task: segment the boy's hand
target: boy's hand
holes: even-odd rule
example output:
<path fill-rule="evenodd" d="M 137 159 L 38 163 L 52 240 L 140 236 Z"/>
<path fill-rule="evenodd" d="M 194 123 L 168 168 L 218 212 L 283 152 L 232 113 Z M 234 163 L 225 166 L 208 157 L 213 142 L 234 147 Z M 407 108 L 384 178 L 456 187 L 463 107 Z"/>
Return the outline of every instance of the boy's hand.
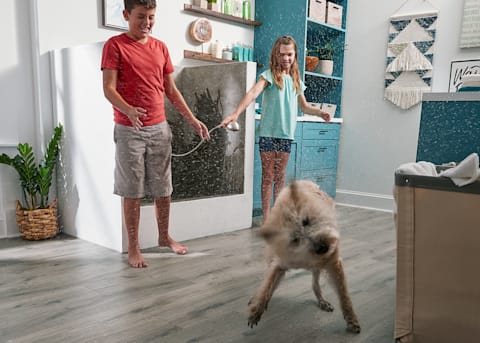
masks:
<path fill-rule="evenodd" d="M 201 139 L 210 140 L 209 130 L 208 129 L 204 123 L 198 120 L 197 120 L 192 123 L 192 126 L 200 137 Z"/>
<path fill-rule="evenodd" d="M 125 114 L 129 119 L 132 124 L 133 127 L 138 131 L 143 125 L 142 120 L 141 122 L 140 117 L 143 117 L 147 115 L 147 113 L 146 109 L 139 107 L 131 107 Z"/>

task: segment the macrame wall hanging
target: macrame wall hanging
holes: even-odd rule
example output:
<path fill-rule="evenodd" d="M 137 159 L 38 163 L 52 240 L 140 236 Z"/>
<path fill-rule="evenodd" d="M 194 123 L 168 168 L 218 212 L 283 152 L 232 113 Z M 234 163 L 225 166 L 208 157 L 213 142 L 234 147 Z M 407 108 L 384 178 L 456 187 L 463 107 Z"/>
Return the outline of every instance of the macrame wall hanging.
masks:
<path fill-rule="evenodd" d="M 385 87 L 384 98 L 403 109 L 407 109 L 421 102 L 422 94 L 431 90 L 431 81 L 433 73 L 433 57 L 438 11 L 427 0 L 408 0 L 389 18 L 389 37 L 387 51 L 387 64 L 385 78 Z"/>

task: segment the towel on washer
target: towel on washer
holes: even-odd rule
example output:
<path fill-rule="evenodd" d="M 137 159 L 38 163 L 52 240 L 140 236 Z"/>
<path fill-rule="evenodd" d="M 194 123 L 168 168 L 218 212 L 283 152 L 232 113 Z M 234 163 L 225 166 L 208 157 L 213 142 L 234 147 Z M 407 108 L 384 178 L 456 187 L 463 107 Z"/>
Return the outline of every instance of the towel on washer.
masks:
<path fill-rule="evenodd" d="M 480 176 L 479 161 L 479 157 L 477 153 L 472 153 L 463 160 L 455 167 L 442 171 L 438 176 L 448 177 L 458 186 L 464 186 L 471 183 L 475 182 Z"/>

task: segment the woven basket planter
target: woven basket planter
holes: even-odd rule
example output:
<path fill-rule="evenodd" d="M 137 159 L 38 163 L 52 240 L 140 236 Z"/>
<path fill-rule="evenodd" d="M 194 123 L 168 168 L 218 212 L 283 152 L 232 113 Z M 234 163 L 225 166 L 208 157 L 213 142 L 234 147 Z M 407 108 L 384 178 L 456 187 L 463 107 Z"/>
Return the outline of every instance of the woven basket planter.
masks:
<path fill-rule="evenodd" d="M 22 209 L 19 201 L 17 199 L 16 210 L 16 220 L 22 237 L 27 240 L 41 240 L 51 238 L 56 236 L 58 232 L 57 211 L 57 198 L 50 204 L 49 208 L 44 209 L 28 210 Z"/>

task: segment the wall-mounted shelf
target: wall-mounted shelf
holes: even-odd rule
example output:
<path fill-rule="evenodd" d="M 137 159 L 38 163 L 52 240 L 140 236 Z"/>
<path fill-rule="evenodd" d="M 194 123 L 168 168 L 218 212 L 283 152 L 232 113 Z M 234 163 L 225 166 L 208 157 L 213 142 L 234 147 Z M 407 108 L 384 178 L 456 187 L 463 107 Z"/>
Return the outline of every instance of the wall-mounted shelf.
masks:
<path fill-rule="evenodd" d="M 336 26 L 323 22 L 317 20 L 309 17 L 307 18 L 307 22 L 318 26 L 324 27 L 324 28 L 345 33 L 346 31 L 345 29 L 340 27 Z"/>
<path fill-rule="evenodd" d="M 199 60 L 210 62 L 219 63 L 226 63 L 241 62 L 241 61 L 222 59 L 216 58 L 209 54 L 188 50 L 184 50 L 184 58 L 194 59 Z M 257 68 L 263 68 L 263 65 L 258 65 L 257 63 Z"/>
<path fill-rule="evenodd" d="M 209 54 L 192 51 L 188 50 L 184 50 L 184 58 L 194 59 L 218 63 L 223 63 L 238 62 L 236 61 L 216 58 Z"/>
<path fill-rule="evenodd" d="M 184 11 L 196 13 L 208 16 L 238 23 L 246 25 L 256 26 L 260 26 L 262 23 L 254 20 L 250 20 L 244 19 L 240 17 L 225 14 L 215 11 L 206 9 L 196 6 L 189 4 L 184 4 Z"/>
<path fill-rule="evenodd" d="M 311 72 L 305 71 L 305 75 L 310 75 L 310 76 L 322 78 L 335 80 L 340 81 L 344 78 L 331 75 L 327 75 L 314 72 Z"/>

